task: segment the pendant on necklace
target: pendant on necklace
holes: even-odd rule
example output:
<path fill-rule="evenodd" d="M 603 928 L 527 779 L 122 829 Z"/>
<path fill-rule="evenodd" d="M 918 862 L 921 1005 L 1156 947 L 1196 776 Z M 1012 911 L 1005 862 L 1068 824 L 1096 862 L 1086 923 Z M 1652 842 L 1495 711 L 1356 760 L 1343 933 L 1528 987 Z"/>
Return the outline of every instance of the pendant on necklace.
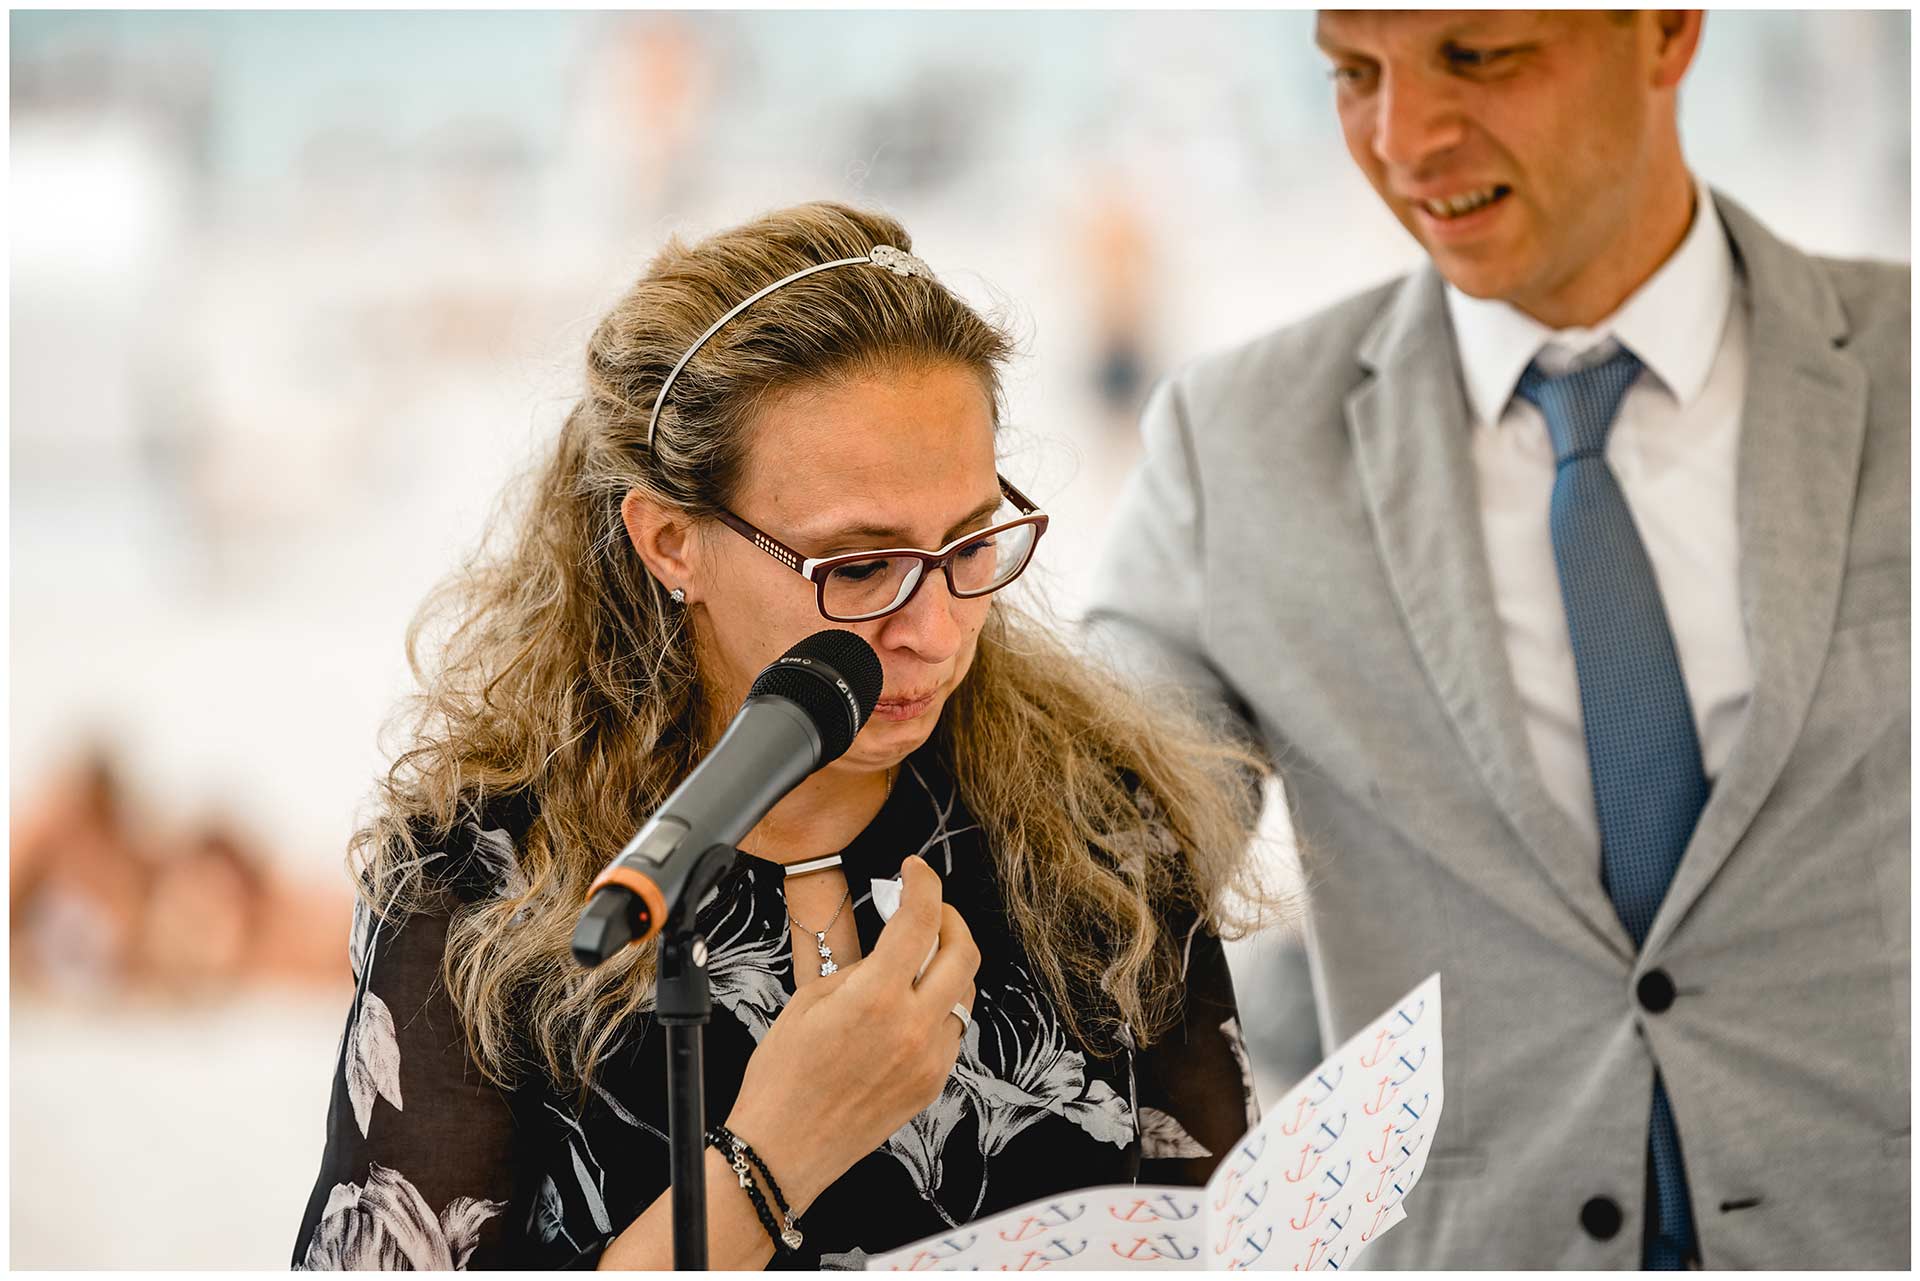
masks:
<path fill-rule="evenodd" d="M 832 948 L 827 944 L 824 932 L 815 933 L 818 946 L 818 953 L 822 959 L 819 971 L 820 976 L 824 977 L 835 973 L 838 967 L 832 958 Z"/>

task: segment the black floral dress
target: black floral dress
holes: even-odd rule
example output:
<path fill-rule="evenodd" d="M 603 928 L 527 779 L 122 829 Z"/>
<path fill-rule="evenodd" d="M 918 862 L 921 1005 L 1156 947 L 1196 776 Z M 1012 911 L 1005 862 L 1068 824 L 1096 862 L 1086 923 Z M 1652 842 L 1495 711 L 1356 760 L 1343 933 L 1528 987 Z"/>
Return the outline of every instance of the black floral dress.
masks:
<path fill-rule="evenodd" d="M 523 887 L 513 843 L 532 818 L 524 809 L 467 825 L 448 844 L 444 866 L 456 870 L 442 910 L 388 921 L 360 908 L 349 949 L 356 985 L 333 1086 L 325 1150 L 292 1256 L 295 1268 L 593 1267 L 605 1245 L 669 1187 L 664 1039 L 644 1017 L 600 1074 L 584 1109 L 576 1093 L 539 1080 L 505 1092 L 485 1083 L 468 1055 L 456 1011 L 439 979 L 448 922 L 464 901 Z M 1254 1105 L 1228 969 L 1218 940 L 1203 929 L 1187 928 L 1185 1020 L 1145 1050 L 1097 1055 L 1071 1037 L 1009 928 L 982 837 L 931 746 L 913 755 L 882 811 L 842 854 L 863 954 L 872 950 L 882 925 L 868 887 L 917 852 L 943 876 L 943 896 L 965 919 L 982 953 L 973 1021 L 941 1097 L 823 1192 L 800 1222 L 806 1241 L 798 1257 L 774 1262 L 808 1268 L 859 1268 L 866 1258 L 977 1217 L 1072 1188 L 1126 1182 L 1200 1184 L 1249 1123 Z M 706 1103 L 711 1121 L 729 1114 L 749 1056 L 794 992 L 790 927 L 778 864 L 745 855 L 698 913 L 709 947 L 714 1015 L 705 1039 Z M 1168 839 L 1147 808 L 1140 840 Z"/>

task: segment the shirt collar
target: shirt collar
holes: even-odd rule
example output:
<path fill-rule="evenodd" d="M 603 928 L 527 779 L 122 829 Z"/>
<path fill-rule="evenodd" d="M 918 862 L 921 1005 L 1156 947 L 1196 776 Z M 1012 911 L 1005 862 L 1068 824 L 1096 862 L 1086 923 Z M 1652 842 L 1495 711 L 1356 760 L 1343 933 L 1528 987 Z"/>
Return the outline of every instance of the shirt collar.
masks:
<path fill-rule="evenodd" d="M 1632 350 L 1684 407 L 1703 390 L 1719 347 L 1734 296 L 1735 270 L 1730 246 L 1707 187 L 1697 182 L 1694 220 L 1678 249 L 1611 315 L 1591 328 L 1552 330 L 1506 302 L 1472 298 L 1450 284 L 1444 288 L 1470 405 L 1480 422 L 1498 423 L 1526 366 L 1547 346 L 1553 344 L 1576 356 L 1618 342 Z"/>

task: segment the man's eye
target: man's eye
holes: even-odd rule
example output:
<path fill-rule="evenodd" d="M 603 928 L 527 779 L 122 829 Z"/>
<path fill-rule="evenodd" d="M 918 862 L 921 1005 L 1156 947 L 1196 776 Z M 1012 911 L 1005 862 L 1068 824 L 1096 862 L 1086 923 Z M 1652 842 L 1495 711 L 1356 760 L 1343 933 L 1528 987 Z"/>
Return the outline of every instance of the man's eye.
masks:
<path fill-rule="evenodd" d="M 1328 76 L 1337 86 L 1354 87 L 1362 85 L 1371 78 L 1371 68 L 1358 64 L 1338 64 L 1328 70 Z"/>
<path fill-rule="evenodd" d="M 1510 47 L 1479 49 L 1454 45 L 1446 49 L 1445 56 L 1450 65 L 1464 69 L 1481 69 L 1509 56 L 1516 51 Z"/>

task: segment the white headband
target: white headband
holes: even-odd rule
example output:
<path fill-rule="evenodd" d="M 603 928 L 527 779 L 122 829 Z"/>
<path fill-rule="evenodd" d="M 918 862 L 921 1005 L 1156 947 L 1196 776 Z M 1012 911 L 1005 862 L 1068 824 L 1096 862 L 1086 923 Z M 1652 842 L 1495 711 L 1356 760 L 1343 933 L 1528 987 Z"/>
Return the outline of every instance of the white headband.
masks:
<path fill-rule="evenodd" d="M 659 418 L 673 384 L 693 356 L 723 327 L 754 303 L 786 285 L 824 270 L 851 265 L 876 265 L 902 276 L 917 276 L 930 280 L 935 278 L 925 262 L 910 253 L 885 244 L 875 246 L 867 255 L 839 259 L 810 266 L 767 285 L 730 309 L 711 325 L 685 352 L 662 383 L 650 418 L 647 444 L 651 450 Z"/>

